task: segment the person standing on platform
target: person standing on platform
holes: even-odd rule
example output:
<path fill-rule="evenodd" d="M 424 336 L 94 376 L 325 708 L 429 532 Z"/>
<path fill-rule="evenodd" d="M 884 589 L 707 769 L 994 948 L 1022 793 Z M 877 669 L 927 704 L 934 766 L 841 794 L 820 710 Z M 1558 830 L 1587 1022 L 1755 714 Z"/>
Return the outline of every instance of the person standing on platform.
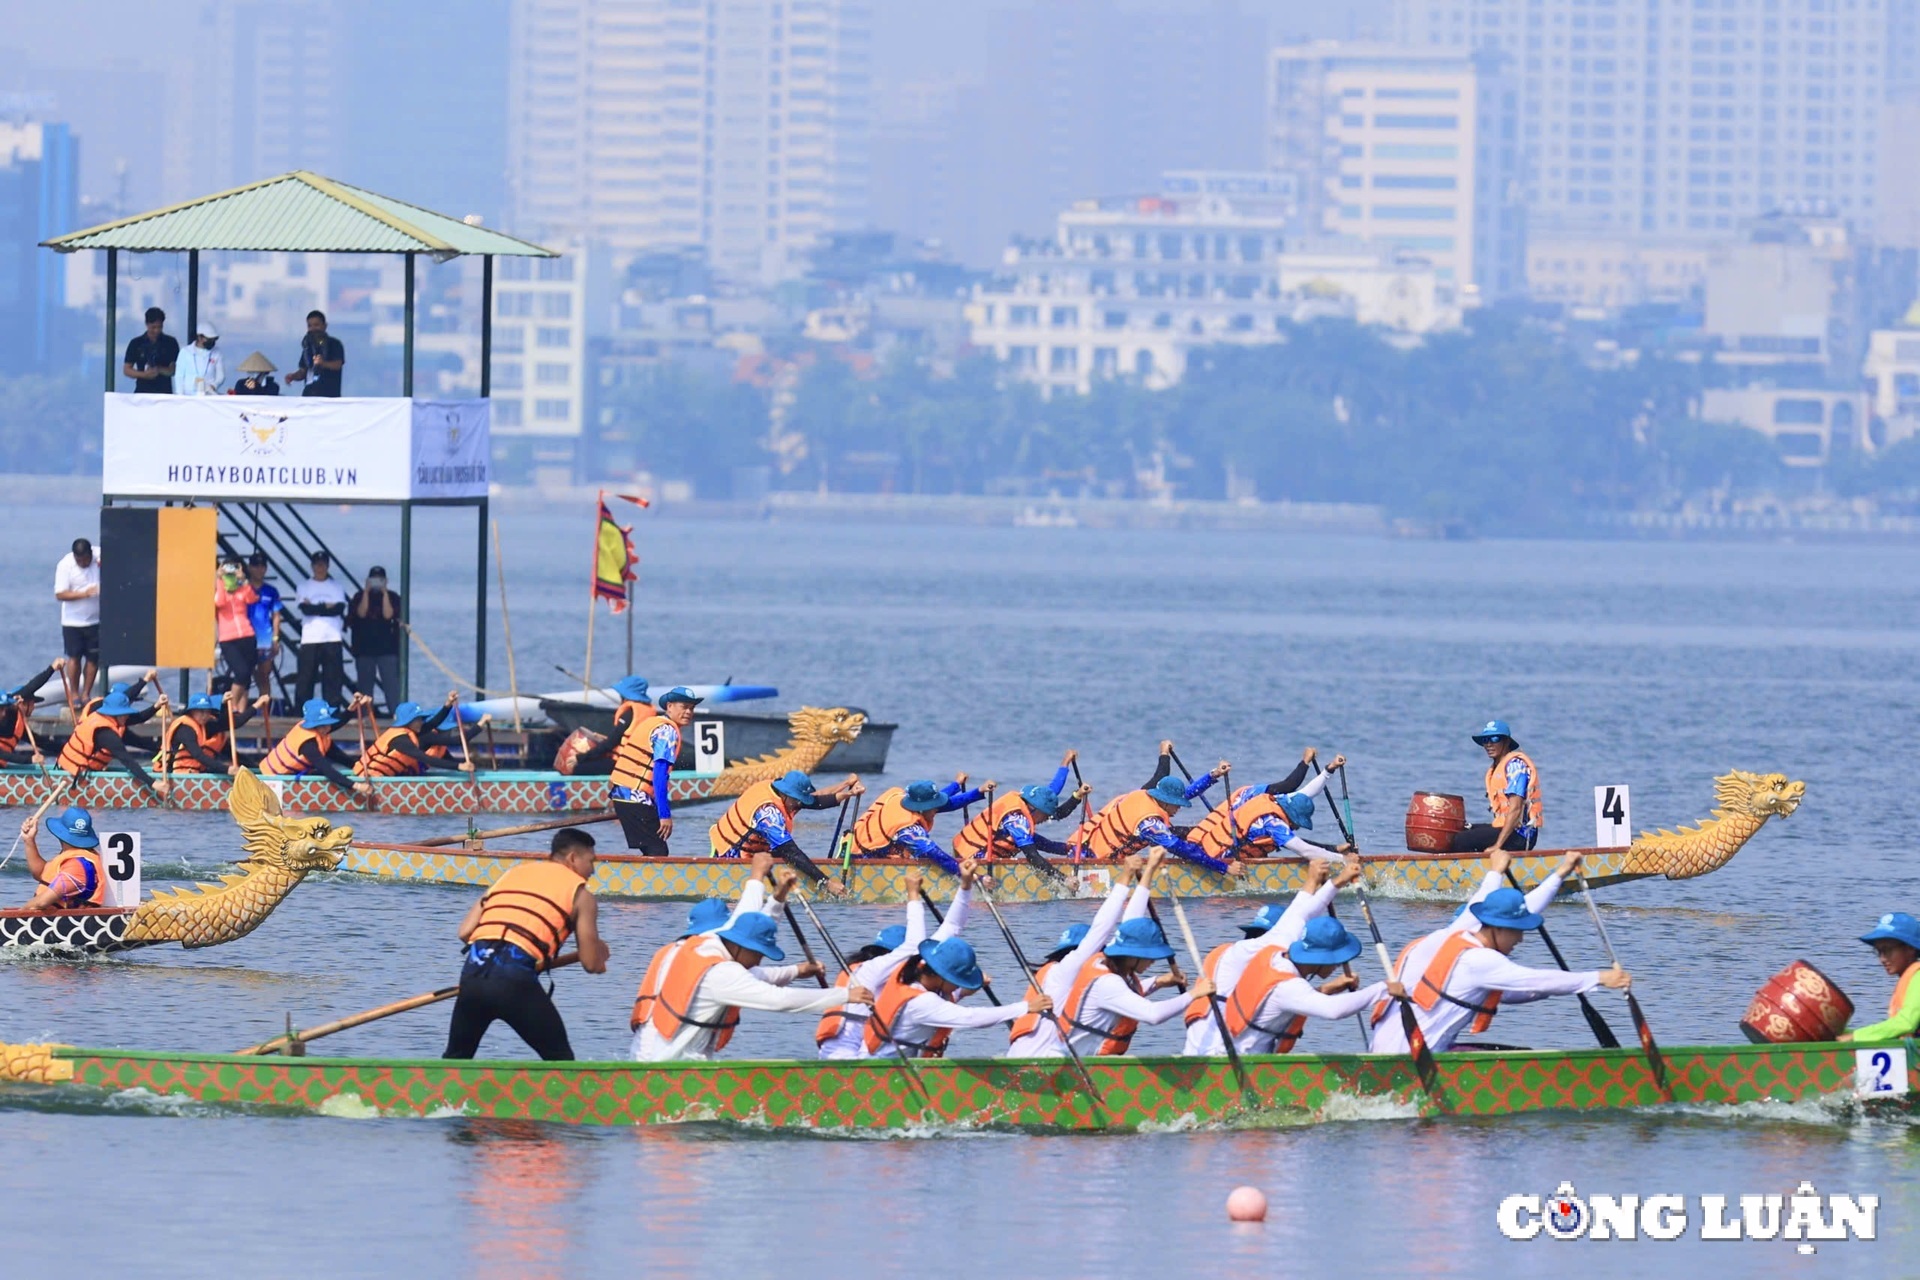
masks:
<path fill-rule="evenodd" d="M 307 314 L 307 333 L 303 339 L 298 367 L 286 376 L 288 382 L 305 382 L 303 396 L 339 398 L 342 393 L 342 373 L 345 357 L 343 344 L 328 333 L 326 316 L 318 309 Z"/>
<path fill-rule="evenodd" d="M 1469 826 L 1452 837 L 1452 852 L 1471 852 L 1534 849 L 1544 823 L 1539 770 L 1529 756 L 1518 748 L 1507 722 L 1496 719 L 1490 721 L 1473 735 L 1473 741 L 1484 749 L 1490 762 L 1485 778 L 1485 790 L 1492 821 Z"/>
<path fill-rule="evenodd" d="M 502 1020 L 545 1061 L 566 1061 L 574 1058 L 564 1021 L 538 976 L 558 958 L 569 936 L 577 936 L 581 966 L 589 973 L 604 974 L 611 951 L 597 931 L 597 901 L 590 887 L 596 861 L 593 837 L 575 826 L 555 833 L 547 860 L 513 867 L 471 906 L 459 925 L 458 936 L 467 947 L 443 1059 L 472 1060 L 493 1022 Z"/>
<path fill-rule="evenodd" d="M 134 393 L 172 394 L 174 390 L 173 378 L 180 351 L 178 341 L 164 332 L 165 312 L 157 307 L 149 307 L 145 313 L 145 331 L 129 341 L 124 353 L 123 374 L 134 382 Z"/>
<path fill-rule="evenodd" d="M 667 856 L 673 828 L 670 800 L 670 774 L 680 749 L 682 732 L 692 721 L 694 708 L 702 701 L 681 685 L 660 696 L 661 714 L 635 718 L 620 738 L 610 776 L 610 797 L 629 847 L 647 856 Z"/>
<path fill-rule="evenodd" d="M 216 571 L 213 597 L 216 620 L 216 637 L 222 664 L 234 682 L 244 689 L 252 684 L 257 658 L 254 624 L 250 609 L 258 598 L 257 591 L 248 583 L 238 556 L 225 556 Z"/>
<path fill-rule="evenodd" d="M 261 352 L 255 350 L 240 364 L 239 371 L 246 376 L 237 381 L 228 394 L 238 396 L 279 396 L 281 391 L 280 385 L 274 377 L 275 367 L 272 361 Z"/>
<path fill-rule="evenodd" d="M 221 360 L 215 349 L 218 339 L 217 329 L 210 321 L 200 320 L 194 325 L 195 331 L 188 347 L 181 351 L 179 362 L 179 393 L 186 395 L 219 395 L 224 376 Z"/>
<path fill-rule="evenodd" d="M 68 554 L 57 563 L 54 595 L 60 603 L 64 654 L 68 661 L 63 671 L 72 697 L 78 702 L 92 689 L 99 673 L 100 649 L 100 563 L 89 540 L 76 537 Z"/>
<path fill-rule="evenodd" d="M 268 558 L 263 552 L 255 551 L 248 558 L 246 564 L 247 585 L 255 592 L 255 599 L 249 606 L 249 616 L 252 623 L 256 655 L 251 680 L 259 694 L 271 697 L 271 681 L 278 654 L 278 631 L 282 598 L 277 588 L 267 581 Z"/>
<path fill-rule="evenodd" d="M 351 598 L 345 620 L 354 661 L 355 689 L 370 698 L 375 698 L 375 685 L 380 689 L 376 702 L 383 713 L 404 701 L 400 691 L 399 673 L 401 597 L 387 588 L 388 578 L 384 566 L 370 567 L 364 587 Z"/>
<path fill-rule="evenodd" d="M 331 563 L 329 553 L 318 550 L 311 555 L 311 577 L 300 586 L 294 602 L 303 619 L 295 696 L 303 705 L 315 696 L 315 684 L 319 684 L 319 697 L 332 706 L 342 701 L 345 676 L 342 654 L 347 595 L 338 582 L 330 577 Z"/>

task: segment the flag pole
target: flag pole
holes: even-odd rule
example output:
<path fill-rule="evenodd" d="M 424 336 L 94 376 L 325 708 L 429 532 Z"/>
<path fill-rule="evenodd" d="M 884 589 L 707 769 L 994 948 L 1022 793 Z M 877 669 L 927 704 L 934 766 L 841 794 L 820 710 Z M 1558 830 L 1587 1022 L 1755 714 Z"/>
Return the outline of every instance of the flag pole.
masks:
<path fill-rule="evenodd" d="M 604 489 L 597 494 L 594 534 L 592 543 L 593 555 L 590 577 L 589 606 L 586 635 L 586 649 L 583 667 L 583 699 L 590 695 L 592 688 L 591 681 L 595 618 L 598 592 L 599 546 L 601 522 L 601 512 L 604 508 Z"/>

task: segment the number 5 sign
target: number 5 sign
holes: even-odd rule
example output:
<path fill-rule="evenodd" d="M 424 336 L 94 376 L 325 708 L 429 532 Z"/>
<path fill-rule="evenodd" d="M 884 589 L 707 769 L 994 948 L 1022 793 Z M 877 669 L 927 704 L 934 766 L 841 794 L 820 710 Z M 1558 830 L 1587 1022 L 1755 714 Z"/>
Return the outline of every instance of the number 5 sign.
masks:
<path fill-rule="evenodd" d="M 701 774 L 718 774 L 725 769 L 724 724 L 721 720 L 697 720 L 693 726 L 694 746 L 694 771 Z"/>
<path fill-rule="evenodd" d="M 141 838 L 138 832 L 101 832 L 100 855 L 107 874 L 103 906 L 117 908 L 132 908 L 139 904 L 142 892 Z"/>
<path fill-rule="evenodd" d="M 1627 848 L 1632 842 L 1630 813 L 1629 788 L 1625 785 L 1595 786 L 1596 848 Z"/>

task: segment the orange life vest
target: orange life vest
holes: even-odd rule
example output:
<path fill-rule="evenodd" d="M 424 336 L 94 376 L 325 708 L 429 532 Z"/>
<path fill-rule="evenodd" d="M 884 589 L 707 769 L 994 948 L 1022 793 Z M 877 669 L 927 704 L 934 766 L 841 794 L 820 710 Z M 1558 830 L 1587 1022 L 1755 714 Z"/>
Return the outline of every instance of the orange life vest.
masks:
<path fill-rule="evenodd" d="M 1267 996 L 1283 982 L 1305 979 L 1284 960 L 1284 948 L 1277 946 L 1264 947 L 1254 955 L 1229 994 L 1222 1011 L 1229 1032 L 1236 1040 L 1251 1029 L 1276 1037 L 1272 1052 L 1285 1053 L 1292 1051 L 1305 1027 L 1306 1015 L 1292 1015 L 1279 1027 L 1258 1023 L 1256 1019 Z M 1281 959 L 1284 967 L 1275 967 L 1274 959 Z M 1204 1008 L 1206 1001 L 1195 1001 Z M 1191 1005 L 1188 1012 L 1191 1021 Z"/>
<path fill-rule="evenodd" d="M 655 952 L 645 969 L 630 1016 L 630 1030 L 637 1030 L 649 1019 L 659 992 L 659 978 L 674 954 L 691 939 L 682 938 L 668 944 Z"/>
<path fill-rule="evenodd" d="M 1138 1028 L 1137 1020 L 1117 1017 L 1109 1028 L 1101 1028 L 1083 1023 L 1079 1017 L 1085 996 L 1097 979 L 1112 972 L 1103 955 L 1095 955 L 1080 971 L 1059 1015 L 1071 1031 L 1081 1031 L 1105 1037 L 1094 1052 L 1099 1056 L 1125 1055 Z M 1138 984 L 1123 975 L 1123 980 L 1138 993 Z"/>
<path fill-rule="evenodd" d="M 1216 981 L 1218 966 L 1221 958 L 1233 944 L 1224 942 L 1210 950 L 1202 961 L 1201 972 L 1210 983 Z M 1190 1000 L 1183 1016 L 1183 1024 L 1189 1026 L 1210 1016 L 1208 998 L 1196 997 Z"/>
<path fill-rule="evenodd" d="M 106 878 L 104 865 L 100 857 L 93 851 L 64 847 L 56 856 L 48 861 L 43 870 L 41 883 L 50 885 L 62 874 L 66 864 L 75 862 L 91 864 L 93 869 L 92 888 L 81 902 L 62 902 L 62 906 L 100 906 L 104 901 Z M 80 878 L 85 878 L 83 871 Z"/>
<path fill-rule="evenodd" d="M 615 748 L 610 776 L 610 785 L 627 787 L 652 797 L 654 757 L 651 741 L 653 731 L 663 725 L 673 728 L 677 738 L 678 730 L 666 716 L 658 714 L 629 725 Z"/>
<path fill-rule="evenodd" d="M 351 772 L 357 776 L 418 776 L 425 767 L 397 750 L 395 745 L 404 740 L 419 745 L 418 732 L 407 726 L 394 726 L 380 733 L 361 759 L 355 762 Z"/>
<path fill-rule="evenodd" d="M 204 751 L 217 756 L 226 750 L 228 736 L 224 730 L 210 734 L 205 726 L 192 716 L 188 715 L 175 722 L 170 731 L 166 750 L 162 752 L 162 767 L 176 774 L 199 774 L 209 772 L 194 755 L 175 744 L 174 740 L 184 729 L 192 732 L 196 744 Z"/>
<path fill-rule="evenodd" d="M 655 709 L 652 703 L 644 701 L 622 700 L 614 712 L 612 722 L 617 732 L 624 723 L 629 726 L 635 722 L 635 717 L 643 712 L 648 716 L 655 714 Z"/>
<path fill-rule="evenodd" d="M 310 767 L 302 753 L 306 742 L 316 742 L 323 756 L 332 749 L 331 729 L 310 729 L 297 723 L 271 750 L 261 762 L 260 772 L 264 774 L 299 776 L 305 773 Z"/>
<path fill-rule="evenodd" d="M 1903 1008 L 1906 994 L 1910 983 L 1920 971 L 1920 961 L 1916 961 L 1905 970 L 1897 981 L 1889 1001 L 1888 1012 L 1889 1018 L 1897 1016 Z"/>
<path fill-rule="evenodd" d="M 512 943 L 545 965 L 554 959 L 573 930 L 575 896 L 586 881 L 559 861 L 547 860 L 514 866 L 483 895 L 480 918 L 468 941 L 503 941 Z"/>
<path fill-rule="evenodd" d="M 909 1001 L 918 996 L 932 994 L 919 984 L 906 982 L 896 972 L 876 995 L 874 1012 L 868 1019 L 864 1030 L 863 1041 L 869 1056 L 876 1055 L 891 1046 L 897 1046 L 900 1053 L 917 1057 L 939 1057 L 944 1055 L 951 1033 L 951 1028 L 936 1028 L 925 1041 L 909 1042 L 901 1037 L 898 1030 L 901 1012 Z"/>
<path fill-rule="evenodd" d="M 1539 771 L 1530 757 L 1516 748 L 1490 766 L 1485 777 L 1485 784 L 1488 803 L 1495 825 L 1504 823 L 1512 805 L 1523 802 L 1525 807 L 1519 824 L 1538 830 L 1542 825 L 1543 815 Z M 1506 795 L 1506 768 L 1516 759 L 1524 763 L 1529 777 L 1528 793 L 1524 798 Z"/>
<path fill-rule="evenodd" d="M 1044 1014 L 1029 1011 L 1022 1014 L 1011 1024 L 1009 1039 L 1010 1045 L 1037 1031 L 1045 1018 Z M 1043 992 L 1046 979 L 1057 962 L 1047 961 L 1034 973 L 1035 982 L 1029 985 L 1026 993 L 1028 997 Z"/>
<path fill-rule="evenodd" d="M 866 855 L 881 855 L 889 851 L 897 834 L 912 825 L 919 825 L 930 831 L 934 824 L 935 814 L 915 812 L 904 807 L 905 788 L 893 787 L 883 792 L 862 814 L 853 829 L 853 841 L 855 852 Z"/>
<path fill-rule="evenodd" d="M 953 851 L 956 856 L 965 855 L 980 857 L 991 839 L 993 857 L 1012 857 L 1019 851 L 1013 842 L 1002 834 L 1001 825 L 1009 815 L 1023 815 L 1031 826 L 1037 826 L 1044 820 L 1017 791 L 993 801 L 992 805 L 967 823 L 953 839 Z"/>
<path fill-rule="evenodd" d="M 27 723 L 27 713 L 17 702 L 10 702 L 0 709 L 0 716 L 6 716 L 6 723 L 0 726 L 0 754 L 10 754 L 18 745 Z"/>
<path fill-rule="evenodd" d="M 655 956 L 659 971 L 650 963 L 646 981 L 658 981 L 650 997 L 644 981 L 640 1001 L 636 1001 L 635 1016 L 640 1017 L 643 1000 L 648 1006 L 644 1016 L 661 1036 L 670 1040 L 689 1024 L 699 1026 L 715 1032 L 711 1052 L 726 1048 L 740 1020 L 740 1010 L 735 1007 L 725 1007 L 717 1023 L 699 1022 L 690 1017 L 691 1007 L 701 981 L 714 968 L 729 961 L 728 955 L 712 956 L 701 951 L 706 936 L 698 936 L 671 944 Z"/>
<path fill-rule="evenodd" d="M 1263 855 L 1276 849 L 1274 841 L 1269 837 L 1253 838 L 1249 834 L 1252 825 L 1263 818 L 1276 817 L 1292 825 L 1275 797 L 1258 788 L 1249 786 L 1241 789 L 1211 812 L 1188 833 L 1188 839 L 1203 846 L 1210 855 L 1221 858 L 1244 856 L 1251 852 Z"/>
<path fill-rule="evenodd" d="M 1102 808 L 1093 820 L 1093 828 L 1087 842 L 1091 856 L 1101 860 L 1115 860 L 1133 852 L 1144 844 L 1136 833 L 1141 824 L 1150 819 L 1168 820 L 1166 811 L 1145 789 L 1122 794 Z"/>
<path fill-rule="evenodd" d="M 116 733 L 125 734 L 126 718 L 107 716 L 96 711 L 87 711 L 82 717 L 59 753 L 58 762 L 61 768 L 70 774 L 98 771 L 108 767 L 112 760 L 111 751 L 96 742 L 96 735 L 103 729 L 113 729 Z"/>
<path fill-rule="evenodd" d="M 814 1037 L 816 1045 L 823 1045 L 841 1035 L 847 1023 L 870 1024 L 871 1013 L 848 1013 L 845 1005 L 827 1010 L 817 1025 Z M 846 988 L 850 986 L 851 974 L 843 969 L 834 983 L 836 988 Z"/>
<path fill-rule="evenodd" d="M 775 790 L 771 782 L 759 782 L 750 787 L 735 800 L 709 830 L 710 848 L 714 856 L 722 857 L 735 855 L 747 856 L 767 850 L 768 842 L 753 826 L 754 814 L 766 804 L 776 804 L 791 822 L 798 810 L 798 804 Z"/>
<path fill-rule="evenodd" d="M 1460 956 L 1468 950 L 1487 946 L 1474 932 L 1464 930 L 1448 935 L 1409 994 L 1415 1005 L 1431 1012 L 1443 1001 L 1471 1010 L 1474 1015 L 1470 1028 L 1472 1034 L 1482 1034 L 1489 1028 L 1500 1002 L 1501 992 L 1490 992 L 1485 1005 L 1472 1005 L 1446 993 L 1445 984 Z M 1383 998 L 1374 1004 L 1370 1019 L 1376 1027 L 1383 1021 L 1392 1003 L 1391 999 Z M 1403 968 L 1407 955 L 1420 940 L 1416 939 L 1406 947 L 1395 961 L 1394 976 L 1404 982 Z"/>

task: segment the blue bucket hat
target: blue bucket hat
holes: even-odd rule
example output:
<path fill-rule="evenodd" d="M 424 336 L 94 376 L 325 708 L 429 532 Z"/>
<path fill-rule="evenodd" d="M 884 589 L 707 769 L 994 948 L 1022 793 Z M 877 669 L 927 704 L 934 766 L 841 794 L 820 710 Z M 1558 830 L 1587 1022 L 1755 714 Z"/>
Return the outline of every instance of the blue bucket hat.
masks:
<path fill-rule="evenodd" d="M 984 984 L 985 980 L 973 946 L 963 938 L 955 937 L 936 944 L 930 939 L 922 942 L 918 948 L 919 956 L 927 967 L 940 977 L 965 990 L 979 990 Z"/>
<path fill-rule="evenodd" d="M 681 702 L 696 706 L 705 701 L 695 695 L 686 686 L 675 686 L 659 697 L 658 704 L 663 710 L 667 705 L 676 702 Z"/>
<path fill-rule="evenodd" d="M 648 681 L 641 677 L 629 675 L 615 682 L 613 688 L 616 694 L 625 701 L 638 702 L 648 702 L 650 698 Z"/>
<path fill-rule="evenodd" d="M 1250 921 L 1241 927 L 1244 934 L 1248 937 L 1258 936 L 1271 930 L 1278 921 L 1284 909 L 1277 904 L 1263 904 L 1256 912 Z"/>
<path fill-rule="evenodd" d="M 1104 949 L 1107 956 L 1132 957 L 1154 960 L 1170 958 L 1176 953 L 1167 943 L 1161 927 L 1148 916 L 1122 921 L 1113 939 Z"/>
<path fill-rule="evenodd" d="M 1312 820 L 1316 805 L 1312 797 L 1295 793 L 1289 793 L 1280 797 L 1276 803 L 1285 815 L 1290 825 L 1298 829 L 1310 830 L 1314 827 Z"/>
<path fill-rule="evenodd" d="M 925 780 L 917 780 L 906 786 L 901 802 L 904 808 L 915 813 L 936 812 L 946 807 L 948 797 L 935 783 Z"/>
<path fill-rule="evenodd" d="M 1048 959 L 1059 959 L 1080 945 L 1091 928 L 1088 924 L 1082 922 L 1069 925 L 1062 931 L 1055 946 L 1048 954 Z"/>
<path fill-rule="evenodd" d="M 777 941 L 777 924 L 771 916 L 757 912 L 741 914 L 731 925 L 713 935 L 776 962 L 784 961 L 785 953 Z"/>
<path fill-rule="evenodd" d="M 802 770 L 791 770 L 780 778 L 772 783 L 773 790 L 786 797 L 802 804 L 811 804 L 816 798 L 816 790 L 808 775 Z"/>
<path fill-rule="evenodd" d="M 1471 912 L 1483 925 L 1520 930 L 1535 930 L 1543 923 L 1544 915 L 1529 911 L 1523 894 L 1517 889 L 1506 887 L 1495 890 L 1480 901 L 1471 905 Z"/>
<path fill-rule="evenodd" d="M 300 726 L 310 729 L 320 729 L 339 725 L 343 722 L 333 707 L 322 698 L 313 698 L 306 701 L 302 706 L 303 716 Z"/>
<path fill-rule="evenodd" d="M 413 701 L 404 701 L 394 709 L 392 721 L 395 726 L 404 726 L 426 717 L 428 713 L 426 708 Z"/>
<path fill-rule="evenodd" d="M 1329 916 L 1320 916 L 1309 922 L 1301 938 L 1290 945 L 1287 952 L 1288 957 L 1295 965 L 1336 965 L 1346 963 L 1361 953 L 1362 945 L 1340 921 Z"/>
<path fill-rule="evenodd" d="M 136 709 L 134 705 L 127 697 L 124 689 L 115 689 L 108 694 L 98 708 L 100 713 L 109 716 L 126 716 L 134 713 Z"/>
<path fill-rule="evenodd" d="M 882 929 L 876 936 L 875 945 L 880 946 L 890 952 L 899 948 L 904 944 L 906 937 L 906 926 L 899 924 L 895 924 Z"/>
<path fill-rule="evenodd" d="M 1869 944 L 1883 940 L 1898 941 L 1920 951 L 1920 920 L 1905 912 L 1895 912 L 1882 915 L 1873 929 L 1861 936 L 1861 941 Z"/>
<path fill-rule="evenodd" d="M 100 842 L 89 812 L 80 806 L 70 806 L 60 814 L 45 820 L 45 828 L 64 844 L 73 847 L 88 849 L 96 848 Z"/>
<path fill-rule="evenodd" d="M 1162 778 L 1148 791 L 1148 795 L 1160 803 L 1182 808 L 1187 807 L 1190 803 L 1185 794 L 1185 784 L 1170 775 Z"/>
<path fill-rule="evenodd" d="M 1489 721 L 1472 735 L 1473 741 L 1482 745 L 1502 738 L 1511 739 L 1512 735 L 1509 725 L 1504 720 L 1494 719 Z"/>
<path fill-rule="evenodd" d="M 1060 808 L 1060 797 L 1052 788 L 1043 784 L 1036 784 L 1023 788 L 1020 793 L 1021 799 L 1033 810 L 1044 817 L 1050 817 Z"/>
<path fill-rule="evenodd" d="M 695 904 L 689 911 L 684 937 L 712 932 L 724 926 L 732 911 L 724 900 L 710 898 Z"/>
<path fill-rule="evenodd" d="M 222 702 L 211 694 L 205 693 L 195 693 L 189 696 L 186 711 L 205 711 L 216 712 L 222 709 Z"/>

